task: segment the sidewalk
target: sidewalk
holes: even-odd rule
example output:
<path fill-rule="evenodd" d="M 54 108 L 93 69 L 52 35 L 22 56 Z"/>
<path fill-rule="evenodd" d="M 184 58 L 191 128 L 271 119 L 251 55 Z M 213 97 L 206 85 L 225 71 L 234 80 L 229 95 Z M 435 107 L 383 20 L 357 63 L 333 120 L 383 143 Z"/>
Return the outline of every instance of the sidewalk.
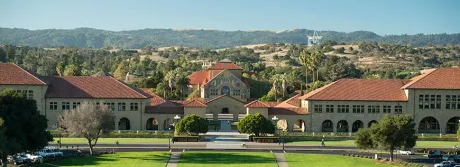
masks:
<path fill-rule="evenodd" d="M 279 167 L 288 167 L 288 165 L 285 159 L 285 157 L 284 153 L 274 153 L 278 166 Z"/>
<path fill-rule="evenodd" d="M 182 152 L 171 152 L 171 156 L 166 167 L 177 167 L 178 162 L 179 164 L 180 157 Z"/>

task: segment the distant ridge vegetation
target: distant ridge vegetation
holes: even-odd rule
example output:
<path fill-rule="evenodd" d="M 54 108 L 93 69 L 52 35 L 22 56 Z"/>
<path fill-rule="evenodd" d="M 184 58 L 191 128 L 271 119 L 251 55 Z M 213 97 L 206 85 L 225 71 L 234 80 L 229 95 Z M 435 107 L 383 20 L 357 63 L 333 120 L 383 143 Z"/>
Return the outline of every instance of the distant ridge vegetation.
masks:
<path fill-rule="evenodd" d="M 275 32 L 276 31 L 230 31 L 208 30 L 185 30 L 163 29 L 147 29 L 124 31 L 109 31 L 91 28 L 59 29 L 33 30 L 13 28 L 0 28 L 0 44 L 26 45 L 40 47 L 49 47 L 70 46 L 81 47 L 102 48 L 108 46 L 119 48 L 143 48 L 146 46 L 158 47 L 173 46 L 181 46 L 199 48 L 207 48 L 211 49 L 231 47 L 233 46 L 266 43 L 281 43 L 279 42 L 298 44 L 307 43 L 306 34 L 313 34 L 313 30 L 302 29 L 298 29 Z M 454 34 L 438 34 L 394 35 L 381 36 L 369 31 L 357 31 L 348 33 L 332 31 L 318 31 L 324 40 L 330 40 L 340 42 L 350 42 L 371 41 L 405 45 L 409 43 L 415 46 L 422 46 L 430 43 L 434 45 L 460 44 L 460 33 Z"/>

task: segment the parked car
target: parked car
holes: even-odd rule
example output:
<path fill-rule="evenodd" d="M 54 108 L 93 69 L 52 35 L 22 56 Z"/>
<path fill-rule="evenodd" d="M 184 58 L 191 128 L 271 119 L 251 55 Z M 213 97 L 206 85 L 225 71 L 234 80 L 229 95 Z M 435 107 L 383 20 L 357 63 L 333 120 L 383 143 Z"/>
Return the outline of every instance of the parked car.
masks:
<path fill-rule="evenodd" d="M 442 156 L 442 160 L 447 161 L 454 161 L 454 155 L 449 155 L 447 154 Z"/>
<path fill-rule="evenodd" d="M 48 147 L 47 149 L 53 153 L 55 153 L 53 154 L 57 157 L 62 157 L 63 156 L 63 152 L 59 151 L 57 148 L 53 147 Z"/>
<path fill-rule="evenodd" d="M 32 161 L 33 160 L 24 154 L 22 153 L 16 155 L 24 161 L 24 163 L 31 163 Z"/>
<path fill-rule="evenodd" d="M 24 155 L 28 156 L 27 157 L 31 159 L 33 163 L 42 163 L 43 161 L 43 156 L 42 156 L 37 153 L 29 153 Z"/>
<path fill-rule="evenodd" d="M 397 152 L 400 154 L 407 155 L 411 155 L 415 154 L 411 151 L 398 150 Z"/>
<path fill-rule="evenodd" d="M 8 156 L 7 158 L 8 162 L 14 164 L 14 165 L 18 165 L 25 164 L 24 158 L 23 160 L 21 157 L 17 156 Z"/>
<path fill-rule="evenodd" d="M 435 164 L 434 167 L 451 167 L 451 164 L 455 164 L 455 162 L 451 161 L 443 161 L 443 162 Z"/>
<path fill-rule="evenodd" d="M 441 152 L 432 152 L 431 150 L 428 154 L 428 158 L 432 159 L 433 158 L 437 159 L 442 158 L 442 156 Z"/>

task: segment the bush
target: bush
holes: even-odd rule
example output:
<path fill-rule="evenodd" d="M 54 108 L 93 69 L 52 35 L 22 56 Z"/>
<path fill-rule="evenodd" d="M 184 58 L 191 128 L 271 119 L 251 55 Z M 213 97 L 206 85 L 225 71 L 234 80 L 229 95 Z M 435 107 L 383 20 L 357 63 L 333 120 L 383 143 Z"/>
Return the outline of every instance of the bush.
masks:
<path fill-rule="evenodd" d="M 208 132 L 208 128 L 207 121 L 203 118 L 200 117 L 194 114 L 192 114 L 183 118 L 176 126 L 175 133 L 178 134 L 183 134 L 185 133 L 191 135 L 197 135 L 200 133 L 204 133 Z"/>

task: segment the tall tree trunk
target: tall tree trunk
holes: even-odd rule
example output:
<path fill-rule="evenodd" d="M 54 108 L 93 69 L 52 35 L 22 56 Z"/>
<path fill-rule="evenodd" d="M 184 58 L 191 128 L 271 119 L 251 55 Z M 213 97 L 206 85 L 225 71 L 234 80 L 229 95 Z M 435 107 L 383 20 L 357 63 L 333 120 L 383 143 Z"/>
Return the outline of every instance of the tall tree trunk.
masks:
<path fill-rule="evenodd" d="M 390 162 L 394 162 L 393 161 L 394 152 L 393 154 L 394 150 L 395 149 L 390 149 Z"/>
<path fill-rule="evenodd" d="M 5 155 L 1 155 L 2 167 L 7 167 L 7 156 Z"/>
<path fill-rule="evenodd" d="M 315 72 L 316 71 L 312 70 L 312 90 L 316 89 L 315 88 Z"/>
<path fill-rule="evenodd" d="M 93 155 L 93 145 L 91 144 L 91 140 L 88 139 L 88 143 L 90 152 L 90 155 Z"/>
<path fill-rule="evenodd" d="M 307 93 L 308 91 L 308 69 L 306 66 L 306 81 L 305 79 L 306 83 L 306 89 L 305 89 Z"/>

